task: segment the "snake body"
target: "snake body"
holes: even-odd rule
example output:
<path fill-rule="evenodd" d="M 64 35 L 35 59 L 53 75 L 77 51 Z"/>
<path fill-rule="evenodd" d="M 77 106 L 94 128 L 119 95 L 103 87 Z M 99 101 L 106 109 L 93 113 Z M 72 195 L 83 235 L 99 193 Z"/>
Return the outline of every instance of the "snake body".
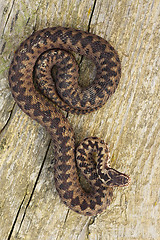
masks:
<path fill-rule="evenodd" d="M 19 107 L 28 115 L 47 129 L 51 136 L 55 147 L 55 158 L 54 171 L 55 185 L 61 199 L 67 206 L 78 213 L 85 215 L 96 215 L 104 210 L 110 203 L 112 199 L 113 191 L 113 186 L 126 186 L 129 182 L 128 176 L 109 167 L 109 159 L 110 159 L 108 147 L 102 140 L 95 137 L 85 139 L 75 151 L 75 146 L 74 133 L 68 121 L 61 112 L 53 103 L 55 103 L 64 110 L 74 112 L 78 114 L 82 113 L 84 114 L 97 109 L 103 105 L 115 90 L 119 82 L 121 72 L 120 61 L 117 53 L 109 43 L 100 37 L 93 34 L 82 31 L 69 28 L 57 27 L 40 30 L 34 33 L 21 44 L 15 53 L 9 69 L 9 82 L 13 96 Z M 76 63 L 71 52 L 86 56 L 93 61 L 97 69 L 97 73 L 95 79 L 91 85 L 84 89 L 80 88 L 77 82 L 78 70 Z M 77 172 L 77 166 L 81 169 L 82 173 L 89 182 L 91 189 L 88 193 L 81 186 Z M 51 77 L 51 72 L 54 65 L 58 66 L 54 82 Z M 96 165 L 93 156 L 96 151 L 97 157 L 97 163 Z M 36 87 L 33 81 L 33 75 L 37 80 Z M 87 162 L 86 158 L 91 160 Z M 77 156 L 77 164 L 76 161 L 76 154 Z"/>

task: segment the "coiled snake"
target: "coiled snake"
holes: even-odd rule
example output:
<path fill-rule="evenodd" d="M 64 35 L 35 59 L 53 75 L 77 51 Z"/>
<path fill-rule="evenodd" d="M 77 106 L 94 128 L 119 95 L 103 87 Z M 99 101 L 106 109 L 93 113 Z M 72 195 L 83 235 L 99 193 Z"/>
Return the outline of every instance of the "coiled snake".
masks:
<path fill-rule="evenodd" d="M 18 105 L 25 113 L 45 127 L 51 136 L 55 147 L 55 160 L 54 169 L 55 185 L 61 199 L 68 207 L 77 212 L 84 215 L 96 215 L 101 212 L 109 205 L 112 198 L 114 186 L 127 186 L 130 180 L 128 176 L 110 168 L 109 163 L 110 158 L 108 147 L 103 141 L 95 137 L 86 139 L 80 144 L 75 153 L 75 143 L 73 131 L 68 121 L 58 109 L 53 104 L 51 100 L 64 110 L 74 112 L 78 114 L 90 112 L 101 107 L 115 90 L 119 82 L 121 72 L 120 63 L 118 55 L 112 46 L 106 41 L 100 37 L 93 34 L 82 31 L 69 28 L 57 27 L 37 31 L 23 42 L 15 53 L 9 69 L 9 82 L 13 96 Z M 97 73 L 94 81 L 91 85 L 84 89 L 80 88 L 77 82 L 78 72 L 78 67 L 71 53 L 68 52 L 73 52 L 84 55 L 93 60 L 97 69 Z M 89 182 L 91 189 L 88 193 L 81 187 L 77 171 L 77 166 L 81 169 L 82 173 Z M 58 66 L 53 80 L 51 76 L 53 66 Z M 93 159 L 95 151 L 97 155 L 97 165 Z M 33 84 L 33 78 L 37 79 L 37 83 Z M 77 151 L 77 161 L 75 157 Z"/>

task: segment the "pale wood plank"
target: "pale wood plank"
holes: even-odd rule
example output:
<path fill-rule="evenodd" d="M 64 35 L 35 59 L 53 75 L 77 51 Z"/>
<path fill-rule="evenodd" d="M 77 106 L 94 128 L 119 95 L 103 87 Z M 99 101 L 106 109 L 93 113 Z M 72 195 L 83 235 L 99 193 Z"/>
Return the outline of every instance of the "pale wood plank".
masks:
<path fill-rule="evenodd" d="M 106 211 L 94 219 L 81 216 L 70 210 L 61 203 L 54 186 L 52 170 L 53 162 L 52 146 L 49 136 L 42 127 L 27 117 L 22 111 L 15 107 L 10 115 L 14 102 L 10 94 L 7 81 L 7 72 L 13 52 L 20 42 L 33 32 L 33 28 L 37 30 L 47 26 L 61 25 L 74 27 L 87 30 L 92 9 L 94 5 L 94 1 L 36 1 L 32 2 L 10 1 L 1 4 L 2 26 L 1 31 L 2 35 L 1 84 L 2 93 L 1 128 L 4 128 L 0 137 L 1 178 L 0 183 L 1 192 L 0 199 L 1 218 L 0 223 L 0 235 L 2 239 L 7 239 L 12 228 L 14 229 L 9 239 L 92 239 L 160 239 L 159 222 L 159 195 L 160 169 L 159 171 L 160 114 L 159 107 L 160 103 L 159 92 L 160 88 L 159 35 L 160 5 L 158 0 L 154 1 L 97 1 L 91 22 L 90 30 L 110 41 L 119 53 L 122 64 L 122 75 L 120 84 L 117 90 L 104 107 L 97 112 L 84 116 L 75 116 L 70 114 L 68 118 L 74 129 L 77 143 L 87 136 L 96 136 L 104 138 L 109 144 L 112 156 L 112 166 L 131 175 L 132 183 L 128 188 L 115 190 L 113 203 Z M 81 78 L 89 76 L 88 69 L 92 70 L 88 61 L 82 61 Z"/>

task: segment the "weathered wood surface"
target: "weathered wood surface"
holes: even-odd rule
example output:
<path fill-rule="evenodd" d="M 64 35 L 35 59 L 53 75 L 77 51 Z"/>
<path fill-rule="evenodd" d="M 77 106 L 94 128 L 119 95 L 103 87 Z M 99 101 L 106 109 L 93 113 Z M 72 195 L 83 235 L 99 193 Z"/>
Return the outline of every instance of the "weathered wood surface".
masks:
<path fill-rule="evenodd" d="M 1 0 L 0 17 L 1 52 L 0 105 L 0 125 L 1 129 L 0 142 L 0 239 L 30 239 L 34 240 L 41 239 L 53 239 L 60 240 L 65 239 L 92 240 L 117 239 L 160 240 L 160 156 L 160 78 L 160 52 L 159 48 L 160 36 L 160 5 L 159 0 L 126 1 L 106 0 L 98 1 L 88 0 L 82 1 L 68 0 L 36 1 Z M 85 116 L 77 116 L 69 114 L 68 118 L 74 129 L 77 143 L 87 136 L 96 136 L 104 138 L 109 144 L 112 157 L 111 165 L 117 169 L 131 175 L 132 181 L 129 187 L 115 190 L 113 202 L 106 211 L 94 218 L 88 218 L 77 214 L 70 210 L 61 202 L 55 189 L 52 170 L 54 159 L 50 137 L 43 128 L 24 114 L 15 104 L 10 92 L 7 79 L 8 70 L 14 51 L 22 41 L 34 31 L 46 27 L 58 25 L 67 26 L 91 31 L 107 39 L 118 51 L 122 64 L 122 75 L 119 87 L 103 108 L 96 112 Z M 81 65 L 81 79 L 85 79 L 93 74 L 89 62 L 84 60 Z"/>

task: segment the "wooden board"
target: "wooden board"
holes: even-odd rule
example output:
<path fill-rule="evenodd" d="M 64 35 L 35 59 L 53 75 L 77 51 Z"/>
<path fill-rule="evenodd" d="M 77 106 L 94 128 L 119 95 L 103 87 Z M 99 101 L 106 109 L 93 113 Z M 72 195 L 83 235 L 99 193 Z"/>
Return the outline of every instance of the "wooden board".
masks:
<path fill-rule="evenodd" d="M 158 0 L 144 1 L 109 0 L 95 1 L 91 0 L 79 1 L 72 0 L 32 1 L 5 1 L 1 0 L 0 17 L 1 21 L 0 32 L 1 37 L 0 46 L 1 57 L 0 62 L 1 69 L 0 74 L 0 160 L 0 239 L 30 239 L 34 240 L 41 239 L 54 239 L 59 240 L 68 239 L 79 240 L 114 239 L 122 240 L 160 239 L 160 171 L 159 167 L 160 157 L 160 93 L 160 63 L 159 59 L 160 53 L 159 47 L 160 37 L 159 27 L 160 19 L 160 4 Z M 91 114 L 79 116 L 69 114 L 68 118 L 74 130 L 77 144 L 87 136 L 97 136 L 103 138 L 109 144 L 112 157 L 111 165 L 120 171 L 125 172 L 131 176 L 132 181 L 129 187 L 125 188 L 115 189 L 113 202 L 103 213 L 94 218 L 81 216 L 70 210 L 61 202 L 55 188 L 54 183 L 53 169 L 54 159 L 50 137 L 46 131 L 22 112 L 15 104 L 10 92 L 7 76 L 9 66 L 15 50 L 23 40 L 36 30 L 59 25 L 76 28 L 92 32 L 108 40 L 118 52 L 122 63 L 122 75 L 120 83 L 115 93 L 101 109 Z M 81 64 L 81 84 L 85 85 L 93 76 L 92 72 L 93 67 L 88 60 L 84 59 Z"/>

